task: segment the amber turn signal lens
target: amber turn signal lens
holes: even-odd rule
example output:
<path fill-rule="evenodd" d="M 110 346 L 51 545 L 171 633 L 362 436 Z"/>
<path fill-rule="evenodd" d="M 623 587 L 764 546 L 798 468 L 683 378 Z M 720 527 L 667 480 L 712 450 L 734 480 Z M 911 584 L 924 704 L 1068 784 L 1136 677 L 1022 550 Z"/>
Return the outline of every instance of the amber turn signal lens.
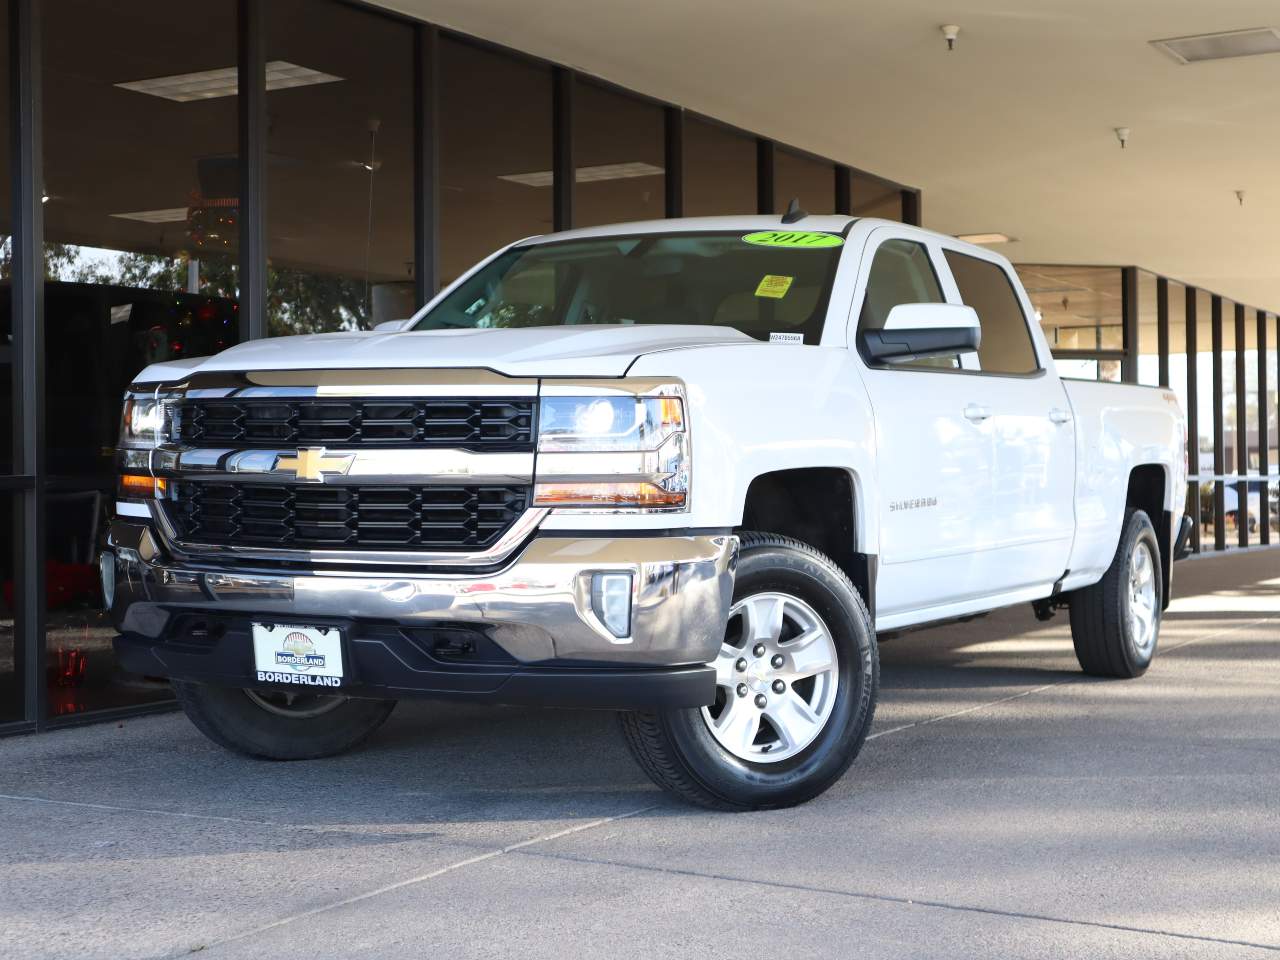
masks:
<path fill-rule="evenodd" d="M 535 488 L 534 506 L 556 506 L 611 507 L 615 506 L 638 507 L 682 507 L 686 498 L 684 491 L 667 491 L 654 484 L 646 482 L 584 482 L 576 483 L 537 484 Z"/>
<path fill-rule="evenodd" d="M 167 489 L 167 479 L 133 474 L 122 474 L 119 478 L 118 488 L 119 494 L 123 499 L 143 499 L 163 497 Z"/>

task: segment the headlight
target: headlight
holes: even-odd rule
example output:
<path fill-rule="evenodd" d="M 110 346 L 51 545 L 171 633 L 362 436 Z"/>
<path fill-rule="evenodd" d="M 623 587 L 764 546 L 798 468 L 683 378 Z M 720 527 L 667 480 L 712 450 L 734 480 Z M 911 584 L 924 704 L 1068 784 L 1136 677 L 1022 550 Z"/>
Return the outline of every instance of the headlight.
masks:
<path fill-rule="evenodd" d="M 163 478 L 154 478 L 151 468 L 151 451 L 164 442 L 166 427 L 166 408 L 164 402 L 151 397 L 130 395 L 126 397 L 122 413 L 117 455 L 118 476 L 117 491 L 119 499 L 136 501 L 165 496 L 167 483 Z"/>
<path fill-rule="evenodd" d="M 534 500 L 536 506 L 574 507 L 676 512 L 687 508 L 689 477 L 689 453 L 682 398 L 672 396 L 650 397 L 585 397 L 545 397 L 540 404 L 537 472 Z"/>
<path fill-rule="evenodd" d="M 151 449 L 161 444 L 165 415 L 163 402 L 151 398 L 131 397 L 126 398 L 122 414 L 119 444 L 120 449 Z"/>

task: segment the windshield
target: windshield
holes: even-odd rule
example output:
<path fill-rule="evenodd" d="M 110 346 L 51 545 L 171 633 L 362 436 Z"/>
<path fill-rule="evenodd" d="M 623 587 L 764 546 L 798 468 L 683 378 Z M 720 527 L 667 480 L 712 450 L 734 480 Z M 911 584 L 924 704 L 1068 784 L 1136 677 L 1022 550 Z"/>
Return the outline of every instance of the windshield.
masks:
<path fill-rule="evenodd" d="M 547 242 L 513 248 L 489 263 L 435 306 L 412 327 L 416 330 L 507 328 L 589 324 L 702 324 L 734 328 L 753 337 L 817 344 L 843 239 L 835 233 L 781 231 L 653 234 Z"/>

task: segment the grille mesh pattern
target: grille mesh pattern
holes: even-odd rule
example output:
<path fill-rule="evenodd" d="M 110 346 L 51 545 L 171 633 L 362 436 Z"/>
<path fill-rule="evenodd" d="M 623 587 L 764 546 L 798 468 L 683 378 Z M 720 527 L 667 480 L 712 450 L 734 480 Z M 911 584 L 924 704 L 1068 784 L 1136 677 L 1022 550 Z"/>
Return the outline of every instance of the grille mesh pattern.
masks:
<path fill-rule="evenodd" d="M 190 400 L 178 405 L 174 439 L 193 446 L 269 447 L 308 443 L 433 446 L 490 451 L 524 451 L 533 449 L 534 401 L 502 399 L 323 399 L 287 400 L 270 399 Z"/>
<path fill-rule="evenodd" d="M 472 485 L 464 486 L 393 486 L 293 485 L 183 481 L 174 485 L 174 499 L 165 502 L 166 510 L 181 539 L 195 543 L 310 549 L 369 548 L 443 549 L 491 547 L 526 509 L 529 493 L 527 486 Z"/>

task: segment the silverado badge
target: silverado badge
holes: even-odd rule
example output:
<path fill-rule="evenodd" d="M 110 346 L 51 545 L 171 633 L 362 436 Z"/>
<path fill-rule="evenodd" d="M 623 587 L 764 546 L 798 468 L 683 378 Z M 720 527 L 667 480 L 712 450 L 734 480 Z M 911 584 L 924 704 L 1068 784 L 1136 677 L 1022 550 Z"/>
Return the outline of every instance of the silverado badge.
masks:
<path fill-rule="evenodd" d="M 324 447 L 299 447 L 295 456 L 278 456 L 273 469 L 293 470 L 297 480 L 312 482 L 323 482 L 325 474 L 346 475 L 354 459 L 353 454 L 326 456 Z"/>

